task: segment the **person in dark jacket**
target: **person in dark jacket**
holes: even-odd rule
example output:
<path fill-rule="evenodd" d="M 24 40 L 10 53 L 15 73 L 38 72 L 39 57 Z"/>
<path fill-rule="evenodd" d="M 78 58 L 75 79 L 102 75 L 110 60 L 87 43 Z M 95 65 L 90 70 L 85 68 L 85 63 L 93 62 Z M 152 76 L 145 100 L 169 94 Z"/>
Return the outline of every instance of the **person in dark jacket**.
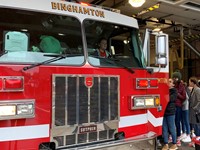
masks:
<path fill-rule="evenodd" d="M 164 144 L 165 144 L 162 150 L 169 150 L 167 149 L 173 150 L 177 149 L 176 141 L 177 139 L 176 134 L 175 119 L 176 107 L 175 102 L 177 98 L 177 89 L 174 87 L 175 85 L 176 80 L 170 79 L 169 80 L 169 101 L 165 110 L 164 116 L 163 119 L 162 129 L 162 133 L 164 140 Z M 169 149 L 168 145 L 168 143 L 169 131 L 172 137 L 172 142 L 173 144 Z"/>
<path fill-rule="evenodd" d="M 175 88 L 176 88 L 178 93 L 177 98 L 175 103 L 176 105 L 175 121 L 176 126 L 177 140 L 177 146 L 181 146 L 181 126 L 182 110 L 182 105 L 186 98 L 186 92 L 185 87 L 182 83 L 181 80 L 182 76 L 180 72 L 178 71 L 177 71 L 173 73 L 172 77 L 175 81 L 176 80 Z"/>

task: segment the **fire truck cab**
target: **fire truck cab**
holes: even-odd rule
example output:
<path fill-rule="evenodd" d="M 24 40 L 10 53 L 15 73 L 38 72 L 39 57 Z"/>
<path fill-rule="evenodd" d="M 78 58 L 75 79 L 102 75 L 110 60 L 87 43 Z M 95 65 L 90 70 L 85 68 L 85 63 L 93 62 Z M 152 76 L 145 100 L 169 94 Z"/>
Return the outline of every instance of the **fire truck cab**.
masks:
<path fill-rule="evenodd" d="M 150 30 L 146 30 L 143 35 L 139 30 L 137 20 L 131 17 L 125 16 L 117 12 L 118 10 L 85 5 L 57 0 L 44 0 L 40 1 L 32 0 L 27 1 L 23 0 L 1 0 L 0 5 L 0 54 L 0 145 L 2 149 L 14 150 L 53 149 L 110 149 L 155 149 L 156 145 L 155 143 L 156 137 L 162 133 L 162 120 L 164 112 L 168 99 L 168 88 L 167 83 L 169 66 L 168 61 L 168 36 L 163 33 L 154 33 Z M 109 57 L 104 58 L 94 54 L 99 48 L 99 40 L 103 38 L 107 40 L 107 50 Z"/>

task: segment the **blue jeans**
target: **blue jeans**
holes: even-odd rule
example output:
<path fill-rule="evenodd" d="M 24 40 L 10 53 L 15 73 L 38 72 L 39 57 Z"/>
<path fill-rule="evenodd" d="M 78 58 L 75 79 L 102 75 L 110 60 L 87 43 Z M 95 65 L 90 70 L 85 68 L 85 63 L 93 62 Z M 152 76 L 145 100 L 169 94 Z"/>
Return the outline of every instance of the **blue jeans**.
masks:
<path fill-rule="evenodd" d="M 171 115 L 169 116 L 164 116 L 163 118 L 162 133 L 164 140 L 164 144 L 168 144 L 169 133 L 169 131 L 172 137 L 172 140 L 173 144 L 176 144 L 176 134 L 175 119 L 175 115 Z"/>
<path fill-rule="evenodd" d="M 181 122 L 181 129 L 183 133 L 186 133 L 186 127 L 184 121 L 183 115 L 183 111 L 182 109 Z"/>
<path fill-rule="evenodd" d="M 190 130 L 189 117 L 189 110 L 182 110 L 182 113 L 183 125 L 181 125 L 185 127 L 185 129 L 182 129 L 184 133 L 185 132 L 188 136 L 190 134 Z"/>
<path fill-rule="evenodd" d="M 178 138 L 181 134 L 181 126 L 180 128 L 182 114 L 182 108 L 177 106 L 176 107 L 175 121 L 177 134 L 177 136 Z"/>

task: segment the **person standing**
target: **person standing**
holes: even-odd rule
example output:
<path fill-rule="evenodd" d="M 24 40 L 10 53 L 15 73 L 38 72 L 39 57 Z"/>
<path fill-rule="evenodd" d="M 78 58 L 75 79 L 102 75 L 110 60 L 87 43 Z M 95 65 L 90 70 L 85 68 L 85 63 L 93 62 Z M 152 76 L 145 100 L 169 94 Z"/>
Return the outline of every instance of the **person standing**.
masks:
<path fill-rule="evenodd" d="M 196 115 L 196 114 L 200 113 L 200 88 L 198 86 L 198 81 L 196 77 L 191 77 L 189 80 L 189 86 L 192 87 L 193 87 L 189 101 L 189 119 L 191 126 L 194 130 L 194 132 L 196 136 L 200 136 L 200 119 L 199 121 Z"/>
<path fill-rule="evenodd" d="M 175 104 L 176 102 L 176 107 L 175 120 L 177 135 L 177 146 L 181 146 L 181 126 L 182 110 L 182 104 L 186 98 L 186 93 L 184 85 L 181 82 L 181 80 L 182 76 L 180 72 L 178 71 L 177 71 L 173 73 L 172 77 L 175 81 L 176 80 L 175 88 L 176 88 L 178 93 L 177 98 Z"/>
<path fill-rule="evenodd" d="M 186 92 L 186 98 L 184 102 L 182 104 L 182 115 L 183 123 L 182 127 L 183 126 L 186 128 L 182 128 L 183 134 L 185 134 L 185 138 L 183 135 L 182 142 L 191 142 L 190 131 L 189 115 L 189 103 L 190 91 L 187 85 L 187 83 L 184 83 L 185 88 Z"/>
<path fill-rule="evenodd" d="M 177 137 L 176 139 L 176 134 L 175 119 L 175 115 L 176 109 L 175 102 L 177 98 L 177 89 L 174 87 L 175 85 L 176 80 L 170 79 L 169 80 L 169 84 L 168 82 L 169 88 L 169 101 L 165 110 L 164 116 L 163 119 L 162 129 L 162 133 L 164 140 L 164 145 L 162 149 L 162 150 L 166 150 L 171 149 L 169 150 L 174 150 L 178 149 L 176 143 Z M 172 137 L 172 144 L 173 144 L 169 149 L 168 143 L 169 131 Z"/>

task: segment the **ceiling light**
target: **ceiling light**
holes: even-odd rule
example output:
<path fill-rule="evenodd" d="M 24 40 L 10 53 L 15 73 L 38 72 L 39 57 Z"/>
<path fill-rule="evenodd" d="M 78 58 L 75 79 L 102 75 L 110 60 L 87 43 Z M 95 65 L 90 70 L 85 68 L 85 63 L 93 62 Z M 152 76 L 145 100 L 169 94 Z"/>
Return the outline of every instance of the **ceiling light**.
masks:
<path fill-rule="evenodd" d="M 147 0 L 129 0 L 129 3 L 134 7 L 138 7 L 142 6 L 145 2 Z"/>
<path fill-rule="evenodd" d="M 123 40 L 124 44 L 128 44 L 130 42 L 127 40 Z"/>
<path fill-rule="evenodd" d="M 62 33 L 58 33 L 59 36 L 64 36 L 66 35 Z"/>
<path fill-rule="evenodd" d="M 21 31 L 26 32 L 29 30 L 27 29 L 21 29 Z"/>
<path fill-rule="evenodd" d="M 156 28 L 152 30 L 155 32 L 157 32 L 161 31 L 161 28 L 157 27 Z"/>

